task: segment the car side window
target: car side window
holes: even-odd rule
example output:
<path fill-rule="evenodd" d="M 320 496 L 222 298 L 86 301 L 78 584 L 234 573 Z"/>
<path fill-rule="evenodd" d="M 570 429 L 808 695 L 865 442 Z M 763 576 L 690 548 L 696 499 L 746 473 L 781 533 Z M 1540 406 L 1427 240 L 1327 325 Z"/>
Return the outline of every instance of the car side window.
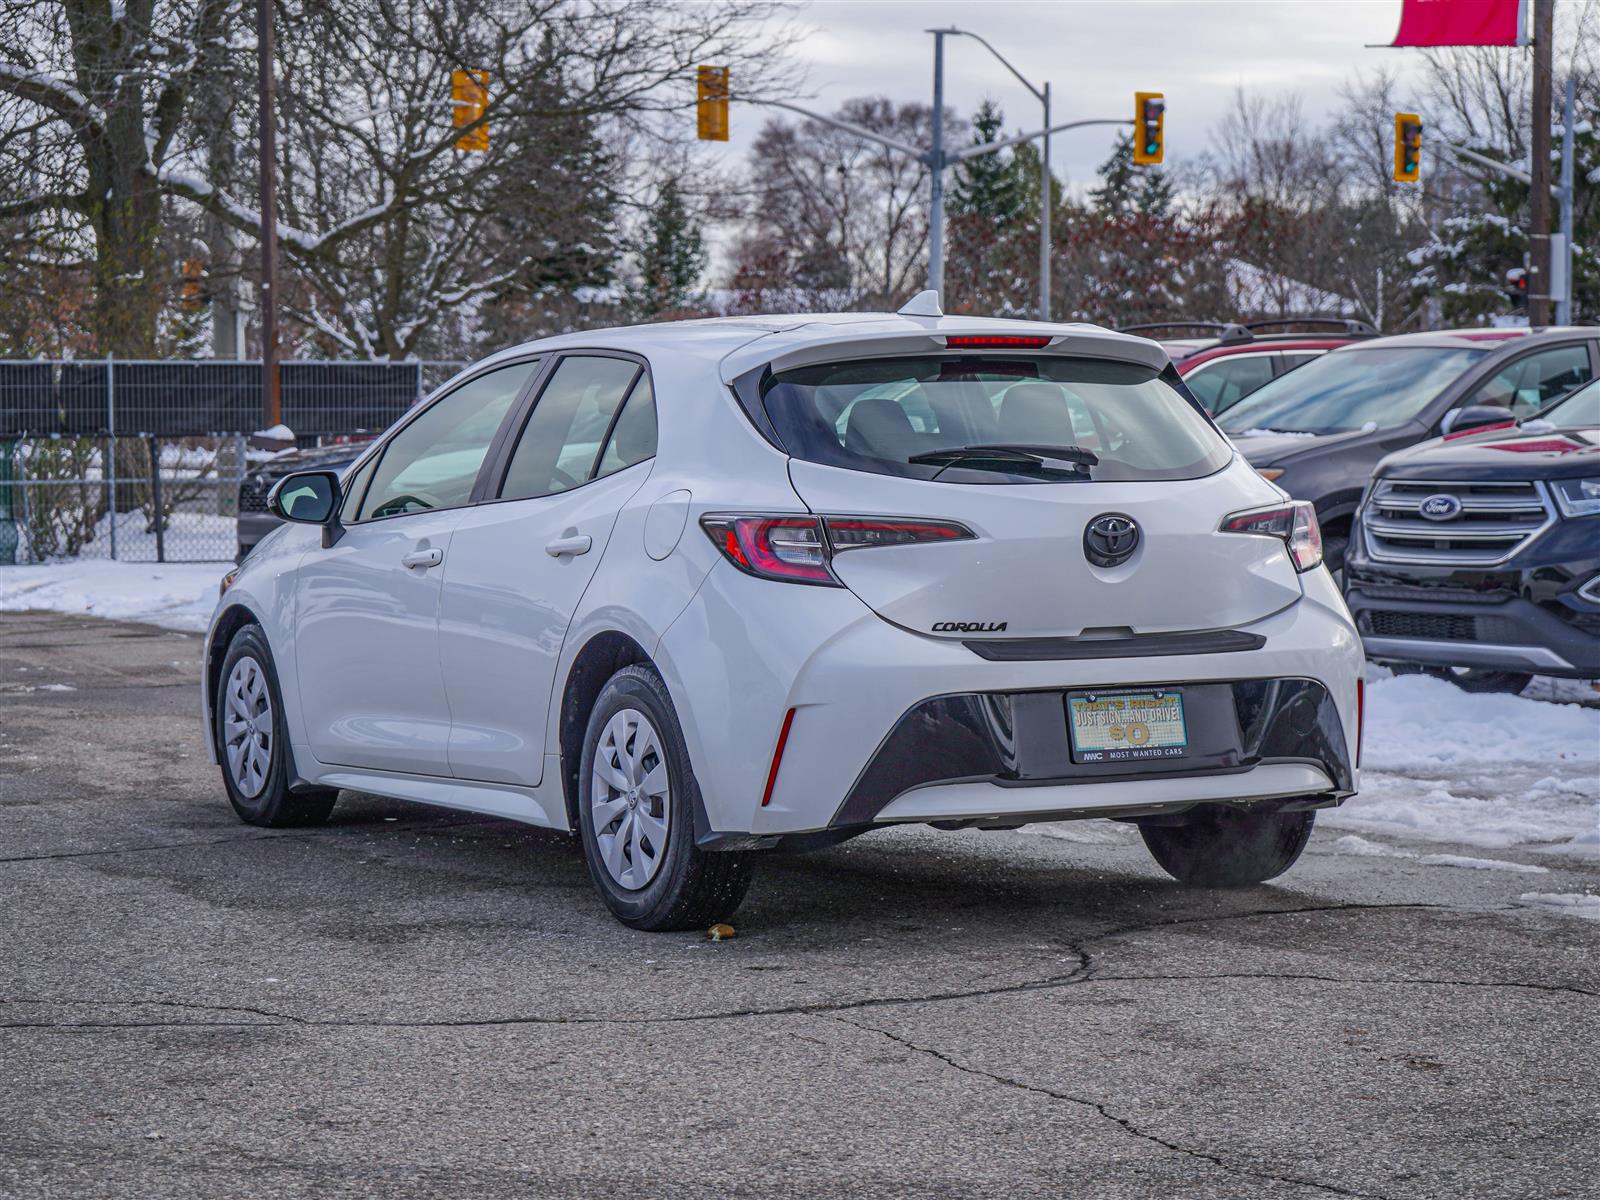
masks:
<path fill-rule="evenodd" d="M 648 376 L 641 376 L 629 394 L 613 426 L 595 474 L 596 478 L 603 477 L 654 457 L 657 443 L 657 422 L 651 382 Z"/>
<path fill-rule="evenodd" d="M 1473 405 L 1492 405 L 1508 408 L 1518 420 L 1530 416 L 1592 378 L 1588 345 L 1583 342 L 1573 342 L 1527 354 L 1508 363 L 1475 391 L 1465 403 Z"/>
<path fill-rule="evenodd" d="M 1279 355 L 1279 364 L 1278 373 L 1283 374 L 1320 356 L 1324 352 L 1318 351 L 1310 352 L 1290 352 Z"/>
<path fill-rule="evenodd" d="M 1186 377 L 1185 382 L 1207 410 L 1213 413 L 1220 413 L 1273 378 L 1273 357 L 1269 355 L 1242 355 L 1215 360 Z"/>
<path fill-rule="evenodd" d="M 613 420 L 642 368 L 636 361 L 616 358 L 576 355 L 563 358 L 541 393 L 518 439 L 499 495 L 503 499 L 524 499 L 560 493 L 587 482 L 593 475 Z"/>
<path fill-rule="evenodd" d="M 515 364 L 479 375 L 438 400 L 393 436 L 382 450 L 358 514 L 361 521 L 419 511 L 460 506 L 469 501 L 479 469 L 508 411 L 539 364 L 534 361 Z"/>

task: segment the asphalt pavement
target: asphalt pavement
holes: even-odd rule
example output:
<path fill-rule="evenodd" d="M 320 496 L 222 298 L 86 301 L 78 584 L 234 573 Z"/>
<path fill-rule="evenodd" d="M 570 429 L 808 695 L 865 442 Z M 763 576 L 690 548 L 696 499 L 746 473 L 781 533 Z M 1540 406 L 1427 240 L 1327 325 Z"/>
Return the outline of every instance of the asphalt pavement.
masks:
<path fill-rule="evenodd" d="M 768 859 L 728 941 L 628 931 L 603 911 L 568 836 L 349 793 L 323 829 L 264 831 L 235 821 L 197 729 L 198 637 L 50 613 L 0 615 L 0 1197 L 1058 1196 L 1087 1197 L 1600 1197 L 1600 925 L 1518 903 L 1519 893 L 1594 890 L 1600 870 L 1563 860 L 1541 877 L 1336 854 L 1319 831 L 1299 866 L 1276 884 L 1236 892 L 1187 890 L 1167 879 L 1120 826 L 1099 845 L 1050 833 L 892 830 L 811 855 Z"/>

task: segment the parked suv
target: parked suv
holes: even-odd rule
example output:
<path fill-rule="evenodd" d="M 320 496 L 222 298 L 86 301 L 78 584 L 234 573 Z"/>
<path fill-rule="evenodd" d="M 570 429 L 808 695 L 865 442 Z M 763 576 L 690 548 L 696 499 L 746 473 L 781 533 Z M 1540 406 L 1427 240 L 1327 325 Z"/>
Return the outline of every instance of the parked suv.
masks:
<path fill-rule="evenodd" d="M 529 344 L 487 359 L 405 417 L 343 474 L 311 470 L 281 479 L 268 503 L 285 520 L 228 579 L 209 631 L 203 692 L 208 740 L 234 810 L 246 822 L 275 826 L 326 820 L 342 787 L 577 831 L 596 887 L 617 918 L 644 929 L 687 927 L 730 914 L 747 887 L 756 850 L 821 846 L 900 822 L 1003 829 L 1035 821 L 1105 817 L 1136 822 L 1158 863 L 1179 879 L 1205 885 L 1253 884 L 1287 870 L 1304 847 L 1316 810 L 1356 791 L 1363 653 L 1344 604 L 1321 561 L 1315 514 L 1258 476 L 1186 395 L 1158 344 L 1086 326 L 943 317 L 928 293 L 900 313 L 738 318 L 579 333 Z"/>
<path fill-rule="evenodd" d="M 1333 351 L 1287 376 L 1271 381 L 1218 419 L 1249 461 L 1291 495 L 1314 503 L 1324 532 L 1326 557 L 1331 570 L 1342 566 L 1352 519 L 1373 469 L 1385 455 L 1442 434 L 1531 416 L 1600 373 L 1600 329 L 1593 328 L 1481 329 L 1394 336 L 1356 343 Z"/>
<path fill-rule="evenodd" d="M 1346 562 L 1347 596 L 1371 658 L 1440 670 L 1469 690 L 1522 690 L 1534 673 L 1600 679 L 1600 382 L 1591 384 L 1533 420 L 1430 441 L 1383 459 L 1362 505 Z"/>
<path fill-rule="evenodd" d="M 1121 331 L 1149 336 L 1161 331 L 1204 330 L 1209 335 L 1201 338 L 1161 339 L 1181 377 L 1209 412 L 1219 415 L 1266 383 L 1332 350 L 1358 339 L 1378 336 L 1374 329 L 1363 322 L 1341 318 L 1286 318 L 1234 324 L 1192 322 L 1131 326 Z M 1330 333 L 1321 334 L 1302 329 L 1289 333 L 1289 326 L 1330 328 Z"/>

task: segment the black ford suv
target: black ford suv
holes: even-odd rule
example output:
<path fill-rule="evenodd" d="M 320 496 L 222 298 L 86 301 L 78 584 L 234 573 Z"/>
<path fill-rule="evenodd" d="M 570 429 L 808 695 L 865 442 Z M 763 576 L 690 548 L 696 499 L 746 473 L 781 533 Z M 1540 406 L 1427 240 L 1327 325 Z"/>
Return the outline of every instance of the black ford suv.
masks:
<path fill-rule="evenodd" d="M 1341 567 L 1354 512 L 1375 466 L 1384 456 L 1422 441 L 1480 424 L 1530 417 L 1600 374 L 1600 327 L 1575 328 L 1487 328 L 1392 336 L 1356 342 L 1329 352 L 1261 386 L 1218 417 L 1218 423 L 1253 465 L 1295 498 L 1312 501 L 1323 529 L 1325 559 L 1331 570 Z"/>
<path fill-rule="evenodd" d="M 1600 679 L 1600 381 L 1518 425 L 1508 423 L 1427 442 L 1388 456 L 1380 463 L 1359 510 L 1344 566 L 1347 598 L 1371 660 L 1440 670 L 1468 690 L 1521 690 L 1533 674 Z"/>

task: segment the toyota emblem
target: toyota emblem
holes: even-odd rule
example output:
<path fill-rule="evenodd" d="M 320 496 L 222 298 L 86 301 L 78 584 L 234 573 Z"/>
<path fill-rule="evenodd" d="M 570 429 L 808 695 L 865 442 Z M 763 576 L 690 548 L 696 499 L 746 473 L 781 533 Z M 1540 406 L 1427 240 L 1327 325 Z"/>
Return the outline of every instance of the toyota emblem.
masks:
<path fill-rule="evenodd" d="M 1107 513 L 1096 517 L 1089 522 L 1085 530 L 1083 542 L 1085 555 L 1089 562 L 1098 567 L 1115 567 L 1127 561 L 1134 553 L 1140 543 L 1141 535 L 1139 527 L 1131 517 L 1117 513 Z"/>
<path fill-rule="evenodd" d="M 1423 518 L 1437 522 L 1452 520 L 1460 514 L 1463 506 L 1461 500 L 1454 495 L 1441 493 L 1428 496 L 1421 501 L 1418 512 Z"/>

